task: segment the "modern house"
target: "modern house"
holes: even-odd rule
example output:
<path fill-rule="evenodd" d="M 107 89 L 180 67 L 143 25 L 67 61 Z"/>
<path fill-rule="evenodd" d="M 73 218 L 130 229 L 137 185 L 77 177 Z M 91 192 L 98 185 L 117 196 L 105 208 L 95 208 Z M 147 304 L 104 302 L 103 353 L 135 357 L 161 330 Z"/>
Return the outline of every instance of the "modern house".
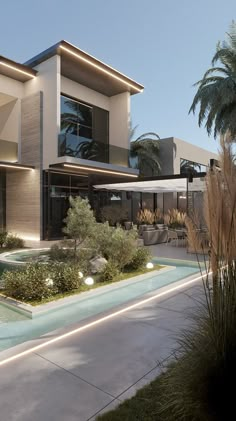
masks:
<path fill-rule="evenodd" d="M 68 208 L 68 199 L 70 195 L 89 196 L 95 180 L 102 183 L 115 180 L 137 179 L 138 171 L 129 167 L 129 136 L 130 96 L 142 92 L 143 86 L 65 41 L 62 41 L 22 65 L 0 56 L 0 227 L 16 233 L 25 238 L 33 240 L 59 238 L 62 233 L 62 222 Z"/>
<path fill-rule="evenodd" d="M 130 96 L 143 91 L 143 86 L 81 50 L 65 41 L 62 41 L 21 65 L 4 57 L 0 57 L 0 228 L 16 233 L 22 237 L 29 240 L 56 239 L 62 237 L 63 220 L 68 209 L 70 196 L 88 197 L 93 208 L 98 211 L 105 205 L 113 204 L 127 208 L 129 218 L 134 220 L 140 206 L 150 207 L 161 206 L 165 210 L 169 205 L 184 207 L 184 196 L 179 187 L 170 197 L 170 191 L 150 190 L 148 179 L 145 189 L 138 190 L 138 182 L 134 188 L 134 182 L 138 180 L 139 171 L 130 167 L 129 152 Z M 182 173 L 190 166 L 195 171 L 205 171 L 211 157 L 216 159 L 216 155 L 177 139 L 168 138 L 161 140 L 160 150 L 162 166 L 162 174 L 166 176 Z M 133 184 L 130 188 L 125 189 L 124 182 Z"/>

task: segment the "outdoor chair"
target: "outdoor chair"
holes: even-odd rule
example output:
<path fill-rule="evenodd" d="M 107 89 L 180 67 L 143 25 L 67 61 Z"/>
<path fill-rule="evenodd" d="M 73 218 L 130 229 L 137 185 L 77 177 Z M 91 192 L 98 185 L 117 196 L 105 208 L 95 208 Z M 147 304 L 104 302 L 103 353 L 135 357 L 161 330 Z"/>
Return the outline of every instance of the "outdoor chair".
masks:
<path fill-rule="evenodd" d="M 168 230 L 167 233 L 167 237 L 166 246 L 170 241 L 171 245 L 173 241 L 174 242 L 176 246 L 177 244 L 178 246 L 178 237 L 177 232 L 172 230 Z"/>
<path fill-rule="evenodd" d="M 187 244 L 187 234 L 186 230 L 180 229 L 176 229 L 175 232 L 177 233 L 178 239 L 178 244 L 180 240 L 180 242 L 183 246 Z"/>

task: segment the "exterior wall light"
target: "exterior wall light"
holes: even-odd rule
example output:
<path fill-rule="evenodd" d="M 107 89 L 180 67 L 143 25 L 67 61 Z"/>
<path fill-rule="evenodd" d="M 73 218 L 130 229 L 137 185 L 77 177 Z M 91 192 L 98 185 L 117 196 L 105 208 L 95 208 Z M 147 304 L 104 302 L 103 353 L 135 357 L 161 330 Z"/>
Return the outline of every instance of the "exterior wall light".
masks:
<path fill-rule="evenodd" d="M 95 168 L 88 167 L 76 165 L 70 164 L 64 164 L 63 163 L 64 167 L 80 169 L 81 170 L 83 170 L 95 172 L 105 173 L 117 175 L 121 175 L 127 177 L 131 177 L 136 178 L 139 176 L 137 175 L 131 174 L 115 171 L 104 170 Z"/>
<path fill-rule="evenodd" d="M 15 164 L 12 164 L 12 165 L 8 163 L 4 164 L 6 163 L 0 163 L 0 167 L 7 168 L 15 169 L 18 170 L 18 169 L 21 170 L 28 170 L 32 171 L 35 169 L 30 167 L 19 165 L 19 166 Z"/>
<path fill-rule="evenodd" d="M 19 69 L 16 67 L 8 64 L 2 61 L 0 61 L 0 65 L 4 66 L 11 69 L 12 70 L 16 71 L 23 74 L 32 77 L 30 78 L 35 78 L 35 75 L 32 74 L 26 71 L 22 71 L 24 70 Z"/>

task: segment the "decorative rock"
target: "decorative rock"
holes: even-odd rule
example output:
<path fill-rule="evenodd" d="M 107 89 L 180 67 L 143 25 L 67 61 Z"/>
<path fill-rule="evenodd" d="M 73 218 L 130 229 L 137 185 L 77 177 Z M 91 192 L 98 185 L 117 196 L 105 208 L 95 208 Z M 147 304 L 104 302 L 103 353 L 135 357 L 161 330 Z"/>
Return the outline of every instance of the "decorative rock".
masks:
<path fill-rule="evenodd" d="M 93 274 L 102 272 L 102 271 L 106 265 L 107 264 L 107 260 L 104 258 L 100 256 L 97 256 L 90 260 L 90 269 Z"/>

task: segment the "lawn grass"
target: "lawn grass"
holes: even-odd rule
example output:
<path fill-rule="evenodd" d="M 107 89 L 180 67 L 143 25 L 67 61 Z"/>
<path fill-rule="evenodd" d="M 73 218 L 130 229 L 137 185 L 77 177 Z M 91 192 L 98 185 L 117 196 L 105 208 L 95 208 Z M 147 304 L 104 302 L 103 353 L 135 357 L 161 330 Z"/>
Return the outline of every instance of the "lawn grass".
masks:
<path fill-rule="evenodd" d="M 94 278 L 95 282 L 93 286 L 88 286 L 84 284 L 81 285 L 80 288 L 75 290 L 62 293 L 58 293 L 50 297 L 44 298 L 41 300 L 26 300 L 22 301 L 22 302 L 35 306 L 47 303 L 61 299 L 67 297 L 80 294 L 82 292 L 89 291 L 89 290 L 98 288 L 102 286 L 108 285 L 114 283 L 140 275 L 148 273 L 157 270 L 159 270 L 165 266 L 163 266 L 157 264 L 156 263 L 153 268 L 154 269 L 147 269 L 145 268 L 133 271 L 129 271 L 122 273 L 121 273 L 115 278 L 111 281 L 103 282 L 96 281 L 97 279 L 98 281 L 98 276 L 96 275 L 92 278 Z M 4 295 L 4 289 L 2 289 L 0 294 Z"/>
<path fill-rule="evenodd" d="M 158 377 L 148 385 L 139 390 L 135 396 L 127 400 L 122 403 L 114 410 L 108 412 L 96 418 L 96 421 L 162 421 L 162 418 L 160 414 L 161 404 L 161 376 Z M 172 421 L 172 418 L 169 419 Z"/>

